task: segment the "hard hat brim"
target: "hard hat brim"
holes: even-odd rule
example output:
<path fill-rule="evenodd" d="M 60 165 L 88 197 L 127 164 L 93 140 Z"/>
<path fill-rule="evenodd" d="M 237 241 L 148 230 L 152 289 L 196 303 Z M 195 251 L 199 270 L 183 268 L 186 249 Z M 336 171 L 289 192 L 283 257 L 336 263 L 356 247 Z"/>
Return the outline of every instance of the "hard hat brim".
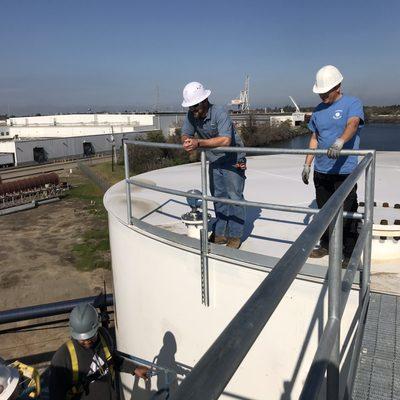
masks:
<path fill-rule="evenodd" d="M 183 107 L 189 107 L 199 103 L 203 101 L 208 98 L 211 94 L 211 90 L 205 90 L 205 91 L 204 95 L 198 98 L 197 99 L 190 102 L 183 101 L 182 104 Z"/>
<path fill-rule="evenodd" d="M 315 83 L 313 87 L 313 92 L 317 94 L 323 94 L 328 92 L 343 81 L 343 78 L 340 79 L 328 86 L 320 87 Z"/>
<path fill-rule="evenodd" d="M 88 332 L 80 333 L 74 332 L 71 328 L 71 337 L 76 340 L 87 340 L 92 338 L 97 334 L 99 327 L 100 323 L 97 327 Z"/>

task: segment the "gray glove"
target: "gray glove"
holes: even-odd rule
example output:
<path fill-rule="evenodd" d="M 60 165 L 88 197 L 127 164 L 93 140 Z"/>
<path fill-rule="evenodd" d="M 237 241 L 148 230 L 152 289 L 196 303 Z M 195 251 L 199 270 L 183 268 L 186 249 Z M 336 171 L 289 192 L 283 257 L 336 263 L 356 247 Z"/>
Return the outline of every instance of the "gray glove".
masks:
<path fill-rule="evenodd" d="M 339 158 L 340 152 L 342 150 L 344 143 L 344 142 L 342 139 L 338 138 L 331 146 L 328 150 L 327 152 L 327 156 L 330 158 L 335 159 Z"/>
<path fill-rule="evenodd" d="M 302 179 L 304 183 L 304 184 L 308 185 L 309 181 L 309 177 L 311 169 L 310 165 L 306 164 L 305 163 L 303 168 L 302 175 Z"/>

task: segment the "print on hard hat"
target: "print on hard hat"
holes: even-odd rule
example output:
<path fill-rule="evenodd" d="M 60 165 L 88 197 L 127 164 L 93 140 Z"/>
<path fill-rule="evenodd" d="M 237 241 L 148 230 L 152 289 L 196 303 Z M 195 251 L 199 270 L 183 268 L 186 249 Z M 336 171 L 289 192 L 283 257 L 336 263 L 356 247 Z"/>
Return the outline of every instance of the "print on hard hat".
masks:
<path fill-rule="evenodd" d="M 333 119 L 337 120 L 342 118 L 342 116 L 343 110 L 336 110 L 333 116 Z"/>

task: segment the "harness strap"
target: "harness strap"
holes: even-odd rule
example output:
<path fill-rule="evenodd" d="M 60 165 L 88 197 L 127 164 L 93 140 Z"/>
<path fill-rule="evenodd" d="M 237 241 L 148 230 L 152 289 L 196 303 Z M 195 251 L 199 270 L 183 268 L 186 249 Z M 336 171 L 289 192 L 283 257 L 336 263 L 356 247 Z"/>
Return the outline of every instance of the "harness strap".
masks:
<path fill-rule="evenodd" d="M 103 349 L 107 363 L 109 369 L 111 374 L 112 379 L 114 380 L 115 374 L 114 368 L 112 364 L 112 356 L 110 352 L 109 348 L 102 334 L 99 331 L 99 335 Z"/>
<path fill-rule="evenodd" d="M 70 390 L 70 393 L 68 397 L 71 397 L 76 394 L 81 393 L 83 392 L 82 388 L 78 389 L 79 377 L 79 368 L 77 355 L 76 350 L 74 344 L 72 340 L 67 341 L 67 346 L 69 353 L 71 361 L 72 379 L 72 386 Z"/>

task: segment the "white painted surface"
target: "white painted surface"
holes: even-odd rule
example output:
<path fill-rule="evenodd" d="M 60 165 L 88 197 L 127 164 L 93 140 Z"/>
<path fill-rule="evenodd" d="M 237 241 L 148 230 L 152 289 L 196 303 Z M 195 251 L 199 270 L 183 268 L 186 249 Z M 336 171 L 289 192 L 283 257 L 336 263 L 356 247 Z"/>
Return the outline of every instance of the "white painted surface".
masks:
<path fill-rule="evenodd" d="M 304 185 L 301 179 L 301 173 L 304 162 L 304 157 L 295 155 L 275 155 L 271 156 L 248 157 L 248 166 L 246 183 L 244 195 L 246 200 L 313 208 L 317 208 L 315 200 L 315 189 L 311 179 L 309 185 Z M 304 229 L 307 224 L 312 218 L 312 214 L 282 212 L 249 208 L 247 212 L 247 226 L 245 230 L 249 235 L 250 228 L 254 226 L 250 236 L 242 244 L 241 249 L 252 252 L 281 257 Z M 374 224 L 379 224 L 382 218 L 388 219 L 392 225 L 395 220 L 400 220 L 400 209 L 395 209 L 393 204 L 400 203 L 400 195 L 397 182 L 400 182 L 400 152 L 378 152 L 376 167 L 375 199 L 377 206 L 374 210 Z M 147 190 L 141 190 L 141 197 L 150 199 L 160 204 L 166 203 L 162 208 L 162 212 L 156 212 L 146 217 L 144 221 L 154 225 L 165 226 L 178 233 L 184 233 L 183 225 L 180 219 L 181 215 L 189 210 L 185 200 L 179 197 Z M 181 166 L 154 171 L 141 175 L 141 179 L 147 179 L 165 187 L 178 189 L 184 191 L 201 188 L 199 163 Z M 379 246 L 379 236 L 376 236 L 373 248 L 373 266 L 379 267 L 382 259 L 381 254 L 374 252 Z M 364 201 L 364 177 L 358 182 L 358 201 Z M 313 264 L 327 265 L 328 257 L 312 260 Z M 393 259 L 395 264 L 399 265 L 400 249 L 397 245 L 398 251 Z M 124 194 L 124 184 L 114 189 Z M 390 208 L 384 208 L 380 205 L 385 202 L 389 202 Z M 383 264 L 388 265 L 387 261 Z"/>
<path fill-rule="evenodd" d="M 114 216 L 110 215 L 110 232 L 113 266 L 114 292 L 116 301 L 117 341 L 119 350 L 153 362 L 161 350 L 164 357 L 160 365 L 169 368 L 182 364 L 193 367 L 198 360 L 265 277 L 265 273 L 210 259 L 210 285 L 211 307 L 207 308 L 201 304 L 200 289 L 200 260 L 199 256 L 147 237 L 126 226 Z M 322 284 L 296 280 L 284 298 L 268 324 L 226 389 L 230 393 L 250 399 L 279 399 L 283 393 L 285 385 L 295 377 L 291 398 L 297 398 L 315 352 L 321 328 L 326 321 L 326 297 Z M 358 294 L 353 292 L 342 324 L 343 332 L 347 331 L 351 317 L 355 311 Z M 131 389 L 135 386 L 130 376 L 123 375 L 123 384 Z M 142 389 L 136 388 L 133 392 L 134 399 L 141 399 Z M 125 398 L 130 399 L 132 390 L 125 390 Z M 163 341 L 168 338 L 168 346 L 162 350 Z M 152 389 L 158 389 L 157 382 L 152 380 Z M 172 347 L 176 341 L 176 351 Z M 227 399 L 232 397 L 222 396 Z"/>
<path fill-rule="evenodd" d="M 199 359 L 264 278 L 266 273 L 233 264 L 226 258 L 210 259 L 210 289 L 211 305 L 208 309 L 201 304 L 200 287 L 200 257 L 191 248 L 177 247 L 172 243 L 126 225 L 125 185 L 121 181 L 106 193 L 104 202 L 109 214 L 109 219 L 117 325 L 117 342 L 120 350 L 151 361 L 155 359 L 161 366 L 178 369 L 183 364 L 192 367 Z M 267 399 L 298 398 L 326 319 L 326 294 L 321 280 L 298 276 L 260 336 L 229 384 L 222 398 Z M 314 186 L 302 184 L 300 177 L 304 156 L 264 156 L 249 157 L 245 195 L 247 200 L 314 207 Z M 248 228 L 252 228 L 251 233 L 240 249 L 281 258 L 312 218 L 308 215 L 266 210 L 249 210 Z M 133 211 L 136 217 L 147 215 L 152 208 L 163 207 L 143 218 L 150 224 L 185 235 L 185 229 L 179 217 L 189 210 L 182 198 L 147 190 L 135 189 Z M 200 169 L 197 163 L 142 174 L 139 178 L 149 180 L 162 186 L 183 190 L 200 188 Z M 377 160 L 376 198 L 393 203 L 398 202 L 398 189 L 394 182 L 398 182 L 400 170 L 399 153 L 380 154 Z M 343 318 L 341 340 L 344 341 L 358 302 L 358 293 L 353 291 L 350 296 L 346 312 Z M 135 400 L 148 398 L 149 391 L 134 383 L 131 377 L 124 375 L 125 398 L 130 399 L 132 388 Z M 319 260 L 308 260 L 313 264 L 319 264 L 322 271 L 326 271 L 327 257 Z M 358 191 L 359 200 L 363 200 L 364 184 L 361 180 Z M 153 379 L 151 390 L 159 388 L 160 380 Z M 389 268 L 375 259 L 374 268 Z"/>

